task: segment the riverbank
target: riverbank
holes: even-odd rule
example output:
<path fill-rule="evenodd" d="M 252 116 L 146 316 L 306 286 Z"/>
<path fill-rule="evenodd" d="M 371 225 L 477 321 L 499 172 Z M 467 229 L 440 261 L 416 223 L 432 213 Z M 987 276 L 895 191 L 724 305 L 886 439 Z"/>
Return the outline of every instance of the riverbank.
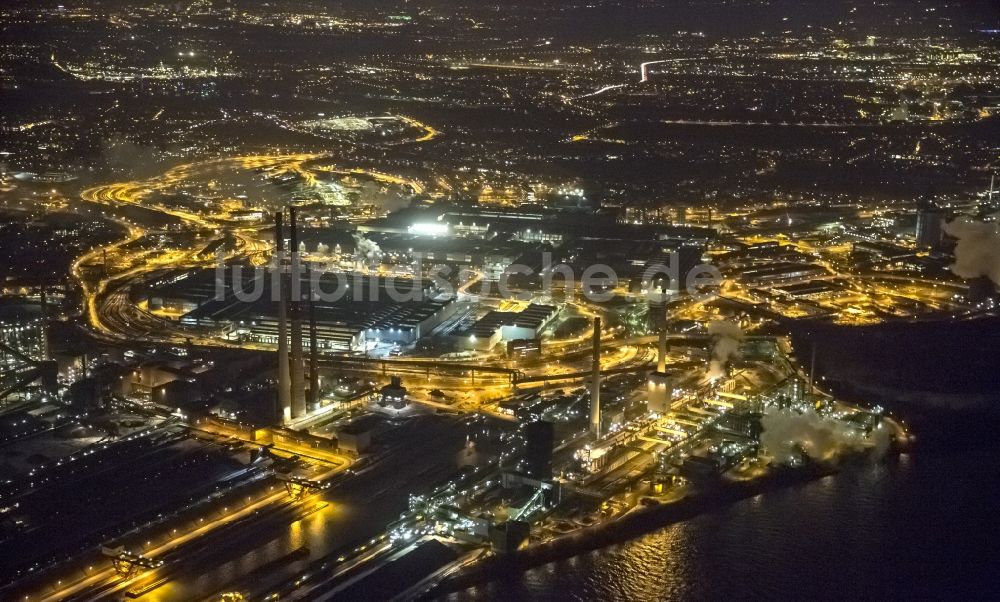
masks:
<path fill-rule="evenodd" d="M 439 583 L 421 599 L 429 599 L 520 573 L 539 566 L 628 541 L 670 525 L 691 519 L 701 514 L 716 511 L 732 504 L 776 489 L 800 486 L 837 473 L 842 466 L 871 461 L 864 455 L 848 458 L 839 466 L 813 464 L 798 468 L 777 468 L 758 478 L 746 481 L 719 480 L 673 502 L 653 505 L 639 505 L 616 519 L 572 532 L 545 542 L 536 544 L 509 555 L 489 557 Z"/>

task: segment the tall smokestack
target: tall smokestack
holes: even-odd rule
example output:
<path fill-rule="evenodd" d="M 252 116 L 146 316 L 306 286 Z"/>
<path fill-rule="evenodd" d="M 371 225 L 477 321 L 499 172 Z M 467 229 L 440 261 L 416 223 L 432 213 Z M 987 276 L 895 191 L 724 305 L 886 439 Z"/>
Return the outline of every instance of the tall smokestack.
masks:
<path fill-rule="evenodd" d="M 668 317 L 667 294 L 667 288 L 665 284 L 661 289 L 662 300 L 663 304 L 663 310 L 660 317 L 658 344 L 658 351 L 657 372 L 661 374 L 665 373 L 667 349 L 667 329 Z"/>
<path fill-rule="evenodd" d="M 47 294 L 46 285 L 42 284 L 40 290 L 40 306 L 42 322 L 41 323 L 40 359 L 44 361 L 50 359 L 50 355 L 48 331 L 48 315 Z"/>
<path fill-rule="evenodd" d="M 813 393 L 813 389 L 815 380 L 816 352 L 816 346 L 814 340 L 811 345 L 811 360 L 808 384 L 808 387 L 806 393 L 807 396 L 811 396 Z"/>
<path fill-rule="evenodd" d="M 658 345 L 658 350 L 657 373 L 665 373 L 667 349 L 666 327 L 664 324 L 660 329 Z"/>
<path fill-rule="evenodd" d="M 601 335 L 601 319 L 597 316 L 594 320 L 593 349 L 591 387 L 590 429 L 596 438 L 600 437 L 601 426 L 600 403 L 600 394 L 601 380 L 600 369 L 601 343 L 600 339 Z"/>
<path fill-rule="evenodd" d="M 291 234 L 290 238 L 291 268 L 291 296 L 290 305 L 291 327 L 291 354 L 290 363 L 291 385 L 291 414 L 293 419 L 306 415 L 305 383 L 303 369 L 303 346 L 301 310 L 301 268 L 298 243 L 297 213 L 295 207 L 289 207 Z"/>
<path fill-rule="evenodd" d="M 309 304 L 310 349 L 310 402 L 314 409 L 320 404 L 319 385 L 318 362 L 318 347 L 315 303 L 310 291 Z"/>
<path fill-rule="evenodd" d="M 667 309 L 665 301 L 665 287 L 664 289 L 664 310 L 659 323 L 658 354 L 657 369 L 649 375 L 647 390 L 647 410 L 651 413 L 663 415 L 670 409 L 673 386 L 670 378 L 666 373 L 667 339 Z"/>
<path fill-rule="evenodd" d="M 289 365 L 287 327 L 288 311 L 286 278 L 284 272 L 284 260 L 283 217 L 282 211 L 276 211 L 275 219 L 276 268 L 279 272 L 278 287 L 279 300 L 278 321 L 278 396 L 283 422 L 291 420 L 291 385 Z"/>

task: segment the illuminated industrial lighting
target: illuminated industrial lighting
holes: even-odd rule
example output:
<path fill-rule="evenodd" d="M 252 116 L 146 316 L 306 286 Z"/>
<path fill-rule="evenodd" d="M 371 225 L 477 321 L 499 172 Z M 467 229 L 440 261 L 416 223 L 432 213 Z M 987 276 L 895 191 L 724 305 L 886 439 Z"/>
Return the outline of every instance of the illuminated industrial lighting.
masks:
<path fill-rule="evenodd" d="M 449 230 L 449 226 L 447 224 L 435 223 L 428 223 L 416 223 L 408 227 L 408 232 L 412 234 L 434 236 L 447 234 Z"/>

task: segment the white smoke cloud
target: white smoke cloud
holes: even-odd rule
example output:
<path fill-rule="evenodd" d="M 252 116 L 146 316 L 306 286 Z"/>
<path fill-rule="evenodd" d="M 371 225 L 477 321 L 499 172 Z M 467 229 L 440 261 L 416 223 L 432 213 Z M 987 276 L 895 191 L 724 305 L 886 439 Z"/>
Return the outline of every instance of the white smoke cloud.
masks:
<path fill-rule="evenodd" d="M 738 354 L 740 342 L 744 335 L 738 324 L 725 320 L 716 320 L 708 323 L 706 330 L 708 334 L 713 337 L 714 341 L 708 376 L 711 381 L 725 376 L 725 366 L 730 359 Z"/>
<path fill-rule="evenodd" d="M 723 363 L 713 359 L 709 363 L 708 373 L 707 375 L 708 379 L 713 381 L 725 377 L 725 366 Z"/>
<path fill-rule="evenodd" d="M 373 241 L 367 239 L 360 233 L 354 233 L 355 247 L 357 258 L 361 261 L 366 261 L 374 263 L 381 260 L 383 253 L 378 244 Z"/>
<path fill-rule="evenodd" d="M 873 430 L 870 443 L 862 432 L 835 418 L 821 416 L 811 409 L 801 413 L 790 409 L 779 409 L 766 412 L 761 421 L 763 429 L 760 439 L 762 446 L 780 463 L 788 463 L 802 453 L 815 460 L 827 462 L 835 460 L 838 455 L 846 451 L 859 451 L 871 446 L 876 457 L 881 457 L 888 449 L 892 437 L 889 430 L 883 423 Z"/>
<path fill-rule="evenodd" d="M 977 222 L 965 217 L 960 217 L 944 225 L 945 232 L 958 240 L 955 250 L 955 262 L 950 269 L 960 277 L 970 279 L 986 276 L 995 283 L 1000 284 L 1000 224 Z"/>

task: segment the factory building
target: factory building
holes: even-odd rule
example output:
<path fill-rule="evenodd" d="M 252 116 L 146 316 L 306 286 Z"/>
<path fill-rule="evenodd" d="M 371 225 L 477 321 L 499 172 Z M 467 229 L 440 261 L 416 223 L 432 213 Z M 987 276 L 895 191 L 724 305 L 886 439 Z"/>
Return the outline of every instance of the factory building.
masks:
<path fill-rule="evenodd" d="M 0 402 L 7 400 L 7 396 L 24 394 L 25 389 L 40 385 L 42 389 L 53 394 L 57 388 L 58 363 L 50 358 L 45 303 L 39 308 L 32 304 L 24 304 L 17 301 L 5 300 L 0 305 L 0 364 L 3 368 L 0 372 Z"/>
<path fill-rule="evenodd" d="M 868 254 L 888 260 L 897 260 L 913 256 L 914 253 L 912 249 L 890 243 L 875 241 L 858 241 L 853 244 L 852 250 L 854 254 Z"/>
<path fill-rule="evenodd" d="M 774 291 L 793 300 L 810 300 L 815 301 L 833 299 L 849 294 L 845 280 L 812 280 L 804 282 L 774 287 Z"/>
<path fill-rule="evenodd" d="M 324 351 L 346 351 L 363 349 L 366 343 L 376 341 L 411 344 L 453 315 L 459 306 L 452 297 L 441 295 L 430 280 L 401 278 L 390 281 L 386 277 L 324 272 L 317 280 L 321 297 L 314 300 L 318 349 Z M 215 273 L 209 269 L 163 279 L 144 292 L 151 309 L 173 308 L 180 311 L 179 321 L 186 326 L 212 329 L 235 341 L 268 344 L 277 344 L 279 325 L 279 304 L 272 298 L 270 277 L 257 282 L 262 289 L 259 300 L 242 301 L 230 286 L 225 286 L 223 298 L 216 298 Z M 309 274 L 302 274 L 301 289 L 305 295 L 310 286 Z M 241 283 L 242 291 L 252 290 L 256 283 L 248 277 Z M 302 334 L 309 343 L 309 332 Z"/>
<path fill-rule="evenodd" d="M 548 480 L 552 478 L 552 463 L 554 439 L 554 426 L 552 422 L 539 420 L 526 424 L 524 430 L 526 445 L 525 454 L 523 462 L 523 470 L 525 474 L 539 480 Z"/>
<path fill-rule="evenodd" d="M 765 286 L 805 279 L 814 278 L 828 275 L 827 270 L 821 266 L 813 264 L 788 262 L 777 262 L 771 265 L 746 269 L 741 273 L 741 280 L 750 285 Z"/>
<path fill-rule="evenodd" d="M 715 229 L 660 224 L 652 225 L 621 223 L 614 212 L 606 208 L 600 209 L 596 220 L 593 212 L 565 211 L 540 205 L 523 205 L 515 209 L 499 210 L 478 206 L 440 204 L 432 208 L 416 208 L 401 211 L 363 227 L 366 232 L 424 233 L 431 235 L 447 233 L 490 241 L 495 244 L 528 243 L 544 243 L 555 247 L 586 240 L 597 240 L 630 242 L 639 241 L 696 241 L 704 243 L 717 237 Z"/>
<path fill-rule="evenodd" d="M 45 348 L 45 326 L 42 319 L 35 317 L 27 317 L 22 319 L 6 320 L 0 320 L 0 344 L 9 349 L 17 350 L 21 353 L 36 359 L 44 359 L 47 352 Z M 1 350 L 0 357 L 6 362 L 7 351 Z"/>
<path fill-rule="evenodd" d="M 524 253 L 539 246 L 504 238 L 492 240 L 486 238 L 488 226 L 477 227 L 473 224 L 457 224 L 453 227 L 441 222 L 433 221 L 409 226 L 404 231 L 401 225 L 369 226 L 358 227 L 358 231 L 375 251 L 380 263 L 397 267 L 406 271 L 416 267 L 418 259 L 424 276 L 437 265 L 467 266 L 484 272 L 487 278 L 496 278 Z M 327 228 L 304 231 L 303 240 L 304 260 L 308 263 L 333 263 L 343 266 L 353 265 L 358 243 L 351 231 Z"/>
<path fill-rule="evenodd" d="M 378 404 L 383 407 L 389 407 L 399 410 L 404 409 L 407 405 L 407 388 L 403 386 L 401 378 L 397 376 L 392 376 L 389 384 L 382 387 L 379 392 L 378 400 Z"/>
<path fill-rule="evenodd" d="M 651 291 L 666 291 L 671 294 L 678 294 L 686 290 L 688 277 L 695 269 L 703 263 L 703 257 L 705 249 L 703 245 L 690 243 L 681 243 L 667 248 L 654 256 L 643 265 L 643 279 L 640 283 L 644 290 Z"/>
<path fill-rule="evenodd" d="M 501 341 L 521 341 L 538 339 L 543 331 L 557 315 L 558 307 L 539 304 L 531 304 L 521 312 L 490 311 L 468 328 L 457 332 L 453 336 L 457 346 L 465 350 L 488 351 Z"/>
<path fill-rule="evenodd" d="M 337 446 L 340 451 L 355 455 L 363 453 L 369 449 L 371 445 L 373 433 L 378 424 L 378 419 L 371 416 L 360 418 L 336 430 Z"/>
<path fill-rule="evenodd" d="M 918 210 L 915 235 L 916 237 L 916 244 L 919 249 L 925 249 L 936 250 L 940 248 L 943 240 L 945 215 L 942 209 L 933 205 L 923 206 Z"/>

